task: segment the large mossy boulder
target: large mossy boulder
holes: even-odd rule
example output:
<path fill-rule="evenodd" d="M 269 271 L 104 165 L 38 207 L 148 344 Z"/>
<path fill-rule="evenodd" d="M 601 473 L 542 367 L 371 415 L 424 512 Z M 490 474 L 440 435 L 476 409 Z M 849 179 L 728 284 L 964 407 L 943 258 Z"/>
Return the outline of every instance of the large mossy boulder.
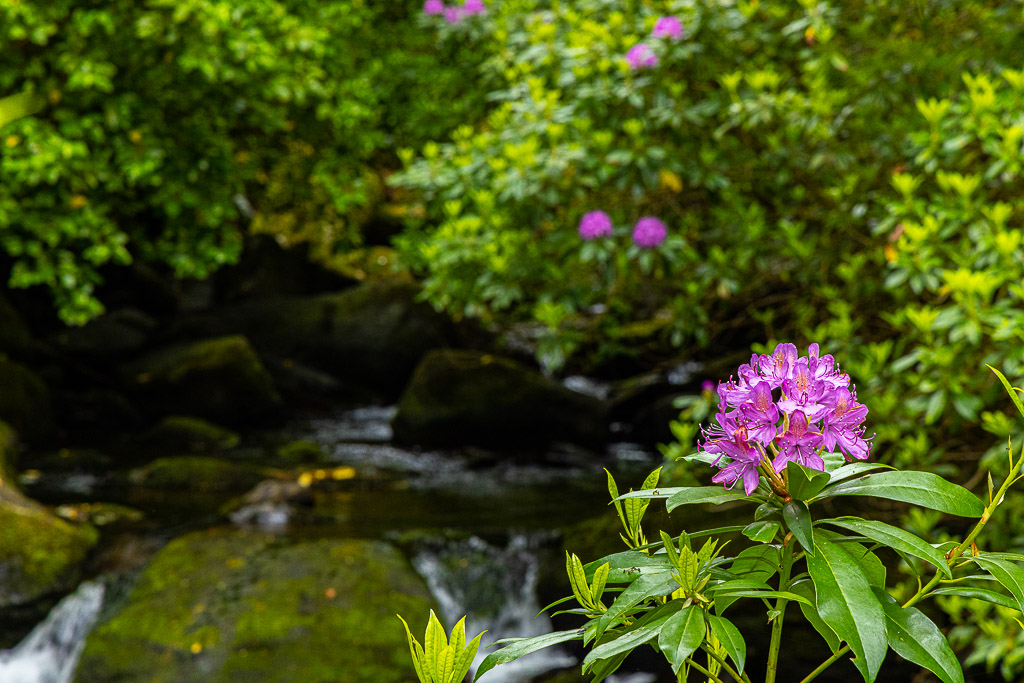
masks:
<path fill-rule="evenodd" d="M 400 401 L 393 423 L 395 441 L 432 448 L 472 444 L 496 448 L 535 447 L 558 441 L 597 446 L 605 441 L 607 433 L 604 405 L 598 399 L 573 391 L 529 368 L 506 358 L 470 351 L 436 350 L 429 353 L 418 366 Z"/>
<path fill-rule="evenodd" d="M 27 498 L 7 480 L 0 484 L 0 608 L 22 605 L 72 588 L 80 576 L 80 569 L 89 551 L 98 538 L 92 526 L 73 525 L 59 518 L 46 508 Z"/>
<path fill-rule="evenodd" d="M 54 435 L 54 425 L 50 392 L 42 379 L 30 369 L 0 354 L 0 419 L 9 423 L 28 442 L 46 441 Z"/>
<path fill-rule="evenodd" d="M 232 424 L 246 423 L 278 413 L 283 405 L 271 377 L 245 337 L 236 335 L 212 339 L 160 349 L 129 365 L 126 372 L 135 385 L 138 395 L 152 412 L 159 414 L 188 414 Z"/>
<path fill-rule="evenodd" d="M 388 399 L 397 397 L 419 361 L 427 351 L 450 343 L 452 335 L 450 321 L 427 305 L 417 301 L 418 287 L 406 282 L 386 281 L 352 288 L 341 292 L 308 297 L 286 297 L 245 303 L 220 311 L 204 323 L 221 333 L 244 334 L 262 352 L 327 372 L 345 383 L 375 389 Z"/>
<path fill-rule="evenodd" d="M 248 464 L 233 462 L 213 457 L 197 456 L 161 457 L 144 466 L 133 470 L 129 474 L 129 481 L 135 485 L 167 491 L 185 491 L 201 493 L 240 493 L 250 489 L 273 474 L 270 469 Z"/>
<path fill-rule="evenodd" d="M 422 632 L 428 610 L 435 607 L 425 585 L 395 548 L 383 542 L 327 539 L 290 543 L 272 535 L 223 529 L 194 533 L 174 540 L 153 558 L 122 605 L 97 626 L 87 641 L 75 678 L 80 683 L 106 683 L 116 681 L 163 681 L 169 683 L 235 683 L 239 681 L 363 683 L 414 683 L 406 636 L 394 613 L 413 618 L 411 624 Z"/>

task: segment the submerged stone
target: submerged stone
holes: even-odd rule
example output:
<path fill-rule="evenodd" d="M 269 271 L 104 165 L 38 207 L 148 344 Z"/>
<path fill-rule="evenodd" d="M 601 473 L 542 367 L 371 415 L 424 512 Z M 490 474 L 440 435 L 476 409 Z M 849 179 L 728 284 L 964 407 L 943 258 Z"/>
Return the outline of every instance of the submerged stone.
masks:
<path fill-rule="evenodd" d="M 436 608 L 423 582 L 394 547 L 378 541 L 324 539 L 290 544 L 270 534 L 219 529 L 178 537 L 153 558 L 120 608 L 101 622 L 89 637 L 75 678 L 80 683 L 106 683 L 116 681 L 162 681 L 178 683 L 205 683 L 330 681 L 334 683 L 412 683 L 416 681 L 403 628 L 394 615 L 401 612 L 422 633 L 428 609 Z"/>

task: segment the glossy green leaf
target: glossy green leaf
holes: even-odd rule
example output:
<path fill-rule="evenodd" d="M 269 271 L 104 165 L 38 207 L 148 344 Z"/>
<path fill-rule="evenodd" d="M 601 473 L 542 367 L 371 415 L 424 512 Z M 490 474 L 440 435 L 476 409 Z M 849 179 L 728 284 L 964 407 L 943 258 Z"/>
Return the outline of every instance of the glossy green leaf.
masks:
<path fill-rule="evenodd" d="M 1022 416 L 1024 416 L 1024 404 L 1021 400 L 1018 392 L 1010 383 L 1003 374 L 1003 373 L 990 365 L 986 366 L 995 373 L 1009 395 L 1012 401 Z"/>
<path fill-rule="evenodd" d="M 797 602 L 804 616 L 812 626 L 823 638 L 833 653 L 839 650 L 842 641 L 831 628 L 824 621 L 818 612 L 814 586 L 810 580 L 802 580 L 790 585 L 790 591 L 805 598 L 806 602 Z"/>
<path fill-rule="evenodd" d="M 984 504 L 967 489 L 952 483 L 933 473 L 910 471 L 888 471 L 869 475 L 856 479 L 842 482 L 825 488 L 817 498 L 846 495 L 872 496 L 909 503 L 951 514 L 968 517 L 980 517 L 984 511 Z"/>
<path fill-rule="evenodd" d="M 695 605 L 689 605 L 668 619 L 661 629 L 658 639 L 660 649 L 672 665 L 673 671 L 677 672 L 688 657 L 699 648 L 706 635 L 706 627 L 703 611 Z"/>
<path fill-rule="evenodd" d="M 668 595 L 679 587 L 675 579 L 664 574 L 652 574 L 650 575 L 640 575 L 621 593 L 617 597 L 607 611 L 598 619 L 595 638 L 599 639 L 606 629 L 613 625 L 628 612 L 638 604 L 650 598 Z"/>
<path fill-rule="evenodd" d="M 635 648 L 657 637 L 670 617 L 663 616 L 645 625 L 622 634 L 611 640 L 598 645 L 587 654 L 583 662 L 583 670 L 585 671 L 597 661 L 631 651 Z"/>
<path fill-rule="evenodd" d="M 668 500 L 666 506 L 669 512 L 682 505 L 703 503 L 716 505 L 728 502 L 744 500 L 749 500 L 745 494 L 732 491 L 725 491 L 721 486 L 711 486 L 709 487 L 697 487 L 687 488 L 672 495 Z"/>
<path fill-rule="evenodd" d="M 780 522 L 773 520 L 765 520 L 763 521 L 756 521 L 746 526 L 742 531 L 743 535 L 756 542 L 765 543 L 772 541 L 781 527 Z"/>
<path fill-rule="evenodd" d="M 550 633 L 530 638 L 512 639 L 505 641 L 510 643 L 500 650 L 488 655 L 477 670 L 474 679 L 478 680 L 483 674 L 497 666 L 514 660 L 531 653 L 547 647 L 574 640 L 582 640 L 583 636 L 577 629 L 569 630 Z"/>
<path fill-rule="evenodd" d="M 846 464 L 842 466 L 830 473 L 829 485 L 837 483 L 865 473 L 869 471 L 880 469 L 895 469 L 890 466 L 880 463 L 859 462 L 859 461 Z"/>
<path fill-rule="evenodd" d="M 826 472 L 805 467 L 795 462 L 791 461 L 786 464 L 786 471 L 789 493 L 792 498 L 802 501 L 810 499 L 822 490 L 830 481 L 830 475 Z"/>
<path fill-rule="evenodd" d="M 847 516 L 822 520 L 820 523 L 826 523 L 849 530 L 894 549 L 924 559 L 937 567 L 948 577 L 952 576 L 951 570 L 945 560 L 944 554 L 917 536 L 907 531 L 881 522 L 864 520 L 859 518 Z"/>
<path fill-rule="evenodd" d="M 976 564 L 990 574 L 1011 593 L 1017 602 L 1017 609 L 1024 611 L 1024 569 L 1011 561 L 980 556 L 971 558 Z"/>
<path fill-rule="evenodd" d="M 814 584 L 818 610 L 821 617 L 851 648 L 856 655 L 854 663 L 867 681 L 873 681 L 877 676 L 888 647 L 885 637 L 885 620 L 881 605 L 871 590 L 868 580 L 859 565 L 843 550 L 820 534 L 815 540 L 817 553 L 806 558 L 809 573 Z"/>
<path fill-rule="evenodd" d="M 811 516 L 806 504 L 798 500 L 789 500 L 783 507 L 783 518 L 786 525 L 793 534 L 808 555 L 815 555 L 813 527 Z"/>
<path fill-rule="evenodd" d="M 742 673 L 745 667 L 746 649 L 745 641 L 737 627 L 731 622 L 723 617 L 708 614 L 706 617 L 708 625 L 725 650 L 735 663 L 737 672 Z"/>
<path fill-rule="evenodd" d="M 610 584 L 631 583 L 634 579 L 643 574 L 661 573 L 665 574 L 671 569 L 671 562 L 666 554 L 648 555 L 646 553 L 633 550 L 628 550 L 607 556 L 585 565 L 584 570 L 588 580 L 593 581 L 597 569 L 605 564 L 609 564 L 609 573 L 605 582 Z"/>
<path fill-rule="evenodd" d="M 423 664 L 425 655 L 422 647 L 412 634 L 407 623 L 400 615 L 396 615 L 402 622 L 405 628 L 413 662 L 415 671 L 420 683 L 431 683 L 431 678 L 427 670 L 425 670 Z"/>
<path fill-rule="evenodd" d="M 953 595 L 982 600 L 1005 607 L 1013 609 L 1020 609 L 1019 604 L 1010 596 L 988 589 L 969 586 L 950 586 L 948 587 L 940 587 L 932 591 L 930 595 Z"/>
<path fill-rule="evenodd" d="M 461 683 L 470 669 L 478 651 L 481 638 L 484 632 L 481 632 L 466 646 L 462 650 L 461 654 L 456 661 L 454 673 L 452 679 L 452 683 Z"/>
<path fill-rule="evenodd" d="M 919 610 L 912 607 L 904 608 L 890 595 L 885 590 L 875 589 L 875 595 L 880 600 L 886 619 L 886 635 L 889 646 L 902 657 L 931 671 L 945 683 L 963 683 L 964 677 L 962 669 L 945 636 L 934 623 Z"/>

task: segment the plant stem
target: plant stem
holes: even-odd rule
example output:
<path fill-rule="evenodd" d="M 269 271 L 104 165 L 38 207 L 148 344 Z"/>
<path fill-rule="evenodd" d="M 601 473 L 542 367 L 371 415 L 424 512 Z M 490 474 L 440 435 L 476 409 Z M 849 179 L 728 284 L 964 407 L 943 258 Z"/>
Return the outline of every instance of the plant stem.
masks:
<path fill-rule="evenodd" d="M 751 683 L 749 677 L 744 673 L 738 673 L 725 659 L 720 657 L 708 647 L 703 647 L 706 653 L 712 658 L 736 680 L 741 683 Z"/>
<path fill-rule="evenodd" d="M 699 664 L 691 658 L 688 658 L 689 665 L 695 669 L 699 672 L 707 676 L 716 683 L 724 683 L 719 677 L 711 673 L 710 671 Z"/>
<path fill-rule="evenodd" d="M 800 683 L 809 683 L 841 657 L 850 650 L 849 644 L 846 644 L 804 678 Z"/>
<path fill-rule="evenodd" d="M 775 683 L 777 671 L 784 615 L 788 600 L 781 597 L 777 599 L 775 610 L 776 614 L 772 622 L 772 629 L 768 661 L 766 670 L 765 683 Z M 793 562 L 793 553 L 794 541 L 791 537 L 783 547 L 783 556 L 780 570 L 779 591 L 787 591 Z"/>

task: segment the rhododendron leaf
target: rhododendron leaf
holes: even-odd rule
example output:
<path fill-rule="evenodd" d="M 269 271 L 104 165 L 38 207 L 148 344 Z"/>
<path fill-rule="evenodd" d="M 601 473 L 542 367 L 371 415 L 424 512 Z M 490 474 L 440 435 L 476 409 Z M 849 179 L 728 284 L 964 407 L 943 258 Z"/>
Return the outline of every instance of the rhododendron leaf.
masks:
<path fill-rule="evenodd" d="M 789 493 L 792 498 L 803 501 L 813 497 L 823 489 L 830 481 L 830 476 L 825 472 L 805 467 L 796 462 L 790 461 L 786 466 Z"/>
<path fill-rule="evenodd" d="M 658 641 L 660 649 L 672 665 L 673 672 L 677 672 L 689 656 L 699 648 L 706 635 L 706 627 L 703 611 L 695 605 L 689 605 L 668 619 L 666 623 L 662 626 Z"/>
<path fill-rule="evenodd" d="M 424 644 L 425 658 L 425 669 L 436 677 L 437 669 L 436 667 L 443 649 L 448 646 L 447 637 L 443 628 L 433 611 L 431 609 L 425 636 Z"/>
<path fill-rule="evenodd" d="M 790 500 L 783 507 L 783 517 L 787 527 L 799 542 L 809 556 L 813 556 L 815 552 L 814 543 L 813 527 L 810 513 L 805 503 L 798 500 Z"/>
<path fill-rule="evenodd" d="M 746 649 L 746 644 L 738 628 L 730 621 L 722 617 L 708 614 L 706 618 L 709 626 L 725 650 L 735 663 L 737 672 L 742 673 L 745 667 Z"/>
<path fill-rule="evenodd" d="M 824 639 L 833 653 L 839 650 L 842 641 L 831 628 L 822 619 L 817 608 L 817 602 L 813 583 L 809 580 L 802 580 L 790 586 L 790 591 L 805 598 L 808 602 L 798 602 L 800 609 L 807 620 Z"/>
<path fill-rule="evenodd" d="M 1011 561 L 983 556 L 969 558 L 980 567 L 985 570 L 1009 591 L 1017 601 L 1016 608 L 1024 611 L 1024 569 Z"/>
<path fill-rule="evenodd" d="M 886 633 L 889 646 L 902 657 L 931 671 L 945 683 L 963 683 L 964 677 L 962 669 L 945 636 L 933 622 L 918 609 L 902 607 L 893 597 L 883 590 L 876 589 L 875 594 L 881 602 L 886 617 Z"/>
<path fill-rule="evenodd" d="M 482 675 L 496 666 L 509 662 L 546 647 L 574 640 L 583 640 L 583 634 L 576 629 L 550 633 L 530 638 L 512 639 L 506 639 L 494 644 L 505 643 L 510 643 L 499 651 L 492 653 L 485 658 L 476 672 L 474 681 L 478 680 Z"/>
<path fill-rule="evenodd" d="M 806 558 L 809 573 L 814 584 L 818 611 L 823 620 L 848 644 L 856 655 L 854 663 L 868 682 L 876 678 L 888 648 L 885 636 L 885 620 L 881 605 L 873 593 L 862 568 L 844 551 L 820 534 L 815 540 L 817 553 Z"/>
<path fill-rule="evenodd" d="M 727 491 L 718 486 L 710 486 L 708 487 L 692 487 L 684 489 L 672 495 L 667 502 L 666 508 L 670 512 L 681 505 L 702 503 L 719 504 L 734 501 L 745 500 L 749 498 L 741 491 L 737 492 Z"/>
<path fill-rule="evenodd" d="M 1002 384 L 1020 413 L 1024 417 L 1024 404 L 1019 397 L 1018 392 L 1009 382 L 1003 374 L 997 369 L 989 365 L 989 369 L 993 371 L 999 379 Z"/>
<path fill-rule="evenodd" d="M 402 622 L 405 628 L 413 662 L 415 671 L 420 683 L 431 683 L 431 677 L 427 670 L 424 669 L 424 652 L 422 647 L 412 634 L 407 623 L 400 615 L 396 615 Z"/>
<path fill-rule="evenodd" d="M 631 550 L 610 555 L 585 565 L 584 570 L 588 580 L 593 581 L 598 568 L 606 564 L 609 565 L 609 572 L 606 583 L 630 583 L 640 575 L 648 575 L 655 573 L 667 574 L 671 567 L 671 563 L 667 554 L 651 555 Z"/>
<path fill-rule="evenodd" d="M 951 571 L 945 560 L 944 554 L 917 536 L 905 530 L 877 521 L 869 521 L 854 517 L 839 517 L 820 521 L 849 530 L 883 544 L 898 551 L 919 557 L 933 564 L 938 568 L 948 577 L 952 577 Z"/>
<path fill-rule="evenodd" d="M 1019 604 L 1010 596 L 988 589 L 980 588 L 969 586 L 952 586 L 948 587 L 941 587 L 933 590 L 930 595 L 954 595 L 986 601 L 994 604 L 1013 609 L 1020 609 Z"/>
<path fill-rule="evenodd" d="M 639 575 L 615 600 L 606 612 L 598 619 L 595 637 L 599 639 L 604 632 L 634 607 L 645 600 L 654 597 L 664 597 L 680 587 L 678 583 L 673 577 L 663 574 Z"/>
<path fill-rule="evenodd" d="M 769 520 L 757 521 L 747 525 L 742 531 L 743 535 L 756 542 L 764 543 L 769 542 L 774 539 L 776 534 L 782 525 L 777 521 Z"/>
<path fill-rule="evenodd" d="M 891 466 L 879 463 L 856 462 L 846 464 L 830 473 L 830 479 L 828 484 L 834 484 L 875 469 L 894 469 Z"/>
<path fill-rule="evenodd" d="M 631 491 L 627 493 L 619 495 L 615 500 L 622 501 L 633 499 L 646 499 L 651 500 L 666 499 L 677 493 L 693 488 L 695 487 L 670 487 L 650 490 Z M 719 494 L 724 490 L 720 487 L 706 487 L 718 489 Z"/>
<path fill-rule="evenodd" d="M 955 515 L 967 517 L 980 517 L 984 511 L 984 505 L 976 496 L 966 489 L 950 482 L 933 473 L 912 471 L 888 471 L 869 475 L 856 479 L 842 482 L 826 487 L 815 499 L 843 495 L 859 495 L 879 497 L 909 503 Z"/>
<path fill-rule="evenodd" d="M 635 648 L 657 637 L 670 617 L 663 616 L 645 625 L 625 633 L 610 641 L 600 644 L 588 653 L 584 659 L 583 664 L 584 672 L 598 660 L 606 659 L 622 653 L 631 651 Z"/>
<path fill-rule="evenodd" d="M 453 675 L 451 679 L 452 683 L 461 683 L 470 669 L 478 651 L 481 638 L 484 632 L 481 632 L 463 649 L 456 662 Z"/>

